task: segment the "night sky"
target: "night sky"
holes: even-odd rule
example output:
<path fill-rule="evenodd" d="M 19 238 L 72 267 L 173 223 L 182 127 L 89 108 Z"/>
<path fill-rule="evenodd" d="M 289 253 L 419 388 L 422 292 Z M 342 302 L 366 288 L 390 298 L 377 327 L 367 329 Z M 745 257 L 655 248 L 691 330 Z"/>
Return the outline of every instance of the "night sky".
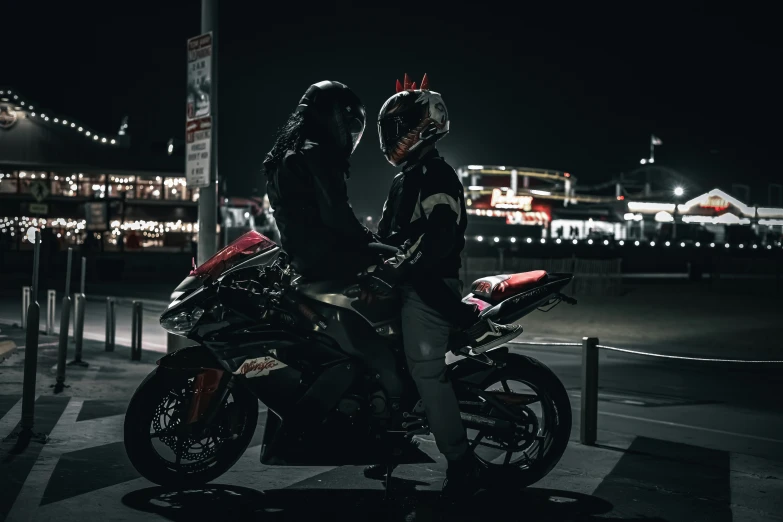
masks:
<path fill-rule="evenodd" d="M 738 182 L 751 184 L 751 203 L 767 204 L 767 183 L 783 181 L 778 160 L 781 149 L 781 40 L 773 10 L 735 6 L 721 11 L 705 4 L 633 2 L 634 7 L 571 8 L 561 3 L 548 12 L 528 8 L 526 3 L 462 3 L 472 10 L 460 13 L 455 3 L 396 2 L 385 8 L 352 7 L 352 3 L 291 4 L 290 10 L 250 10 L 239 2 L 221 2 L 219 86 L 220 174 L 226 177 L 229 195 L 263 194 L 262 157 L 271 146 L 274 134 L 310 83 L 327 79 L 345 82 L 363 99 L 371 120 L 353 160 L 350 194 L 356 212 L 378 214 L 394 171 L 380 154 L 375 121 L 380 106 L 394 91 L 395 80 L 407 72 L 417 81 L 428 72 L 432 89 L 441 93 L 451 113 L 451 134 L 441 142 L 441 150 L 451 164 L 502 164 L 568 170 L 584 184 L 607 181 L 620 172 L 633 170 L 648 153 L 650 132 L 665 142 L 656 149 L 656 162 L 678 170 L 706 189 Z M 113 4 L 60 3 L 12 2 L 1 11 L 4 22 L 0 82 L 54 112 L 84 121 L 101 132 L 115 132 L 127 113 L 134 144 L 162 152 L 169 137 L 184 138 L 185 40 L 200 33 L 200 1 Z"/>

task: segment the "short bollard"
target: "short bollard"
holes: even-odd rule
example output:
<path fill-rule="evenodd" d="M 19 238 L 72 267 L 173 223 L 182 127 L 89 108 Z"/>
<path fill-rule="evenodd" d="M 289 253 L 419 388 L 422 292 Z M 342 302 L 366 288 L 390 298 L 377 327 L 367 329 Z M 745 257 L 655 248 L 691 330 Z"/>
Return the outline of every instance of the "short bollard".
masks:
<path fill-rule="evenodd" d="M 77 324 L 79 311 L 78 306 L 78 294 L 74 294 L 73 301 L 74 305 L 73 324 L 73 340 L 74 344 L 76 343 L 77 329 Z M 80 289 L 80 293 L 83 297 L 85 294 L 86 263 L 86 258 L 82 256 L 81 271 Z"/>
<path fill-rule="evenodd" d="M 23 293 L 22 298 L 21 328 L 26 328 L 28 319 L 28 310 L 30 305 L 31 299 L 31 287 L 27 286 L 22 288 Z"/>
<path fill-rule="evenodd" d="M 581 408 L 580 442 L 585 445 L 594 445 L 597 438 L 598 390 L 598 339 L 585 337 L 583 340 L 582 375 Z"/>
<path fill-rule="evenodd" d="M 79 366 L 86 367 L 90 364 L 82 360 L 83 346 L 84 326 L 86 303 L 86 299 L 83 293 L 76 294 L 74 315 L 76 319 L 74 335 L 75 343 L 75 359 L 68 364 L 71 366 Z"/>
<path fill-rule="evenodd" d="M 106 328 L 105 351 L 110 352 L 114 351 L 116 335 L 116 300 L 112 297 L 107 297 L 106 306 Z"/>
<path fill-rule="evenodd" d="M 132 318 L 131 361 L 141 361 L 142 345 L 142 331 L 143 315 L 142 302 L 133 300 Z"/>
<path fill-rule="evenodd" d="M 68 248 L 65 293 L 62 301 L 59 334 L 56 380 L 54 387 L 54 393 L 61 393 L 65 387 L 65 370 L 67 353 L 71 304 L 70 289 L 71 275 L 72 249 Z"/>
<path fill-rule="evenodd" d="M 54 335 L 55 329 L 56 298 L 56 290 L 48 290 L 47 295 L 47 318 L 46 335 Z"/>

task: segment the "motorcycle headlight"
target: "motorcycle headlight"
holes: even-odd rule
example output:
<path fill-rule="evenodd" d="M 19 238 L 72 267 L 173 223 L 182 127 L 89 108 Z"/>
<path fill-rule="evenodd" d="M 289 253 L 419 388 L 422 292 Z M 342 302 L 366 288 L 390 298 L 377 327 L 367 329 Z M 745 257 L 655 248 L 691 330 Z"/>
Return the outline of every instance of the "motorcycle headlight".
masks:
<path fill-rule="evenodd" d="M 194 308 L 190 310 L 177 313 L 170 316 L 161 318 L 161 324 L 162 328 L 169 332 L 176 334 L 187 334 L 194 328 L 204 312 L 204 310 L 200 308 Z"/>

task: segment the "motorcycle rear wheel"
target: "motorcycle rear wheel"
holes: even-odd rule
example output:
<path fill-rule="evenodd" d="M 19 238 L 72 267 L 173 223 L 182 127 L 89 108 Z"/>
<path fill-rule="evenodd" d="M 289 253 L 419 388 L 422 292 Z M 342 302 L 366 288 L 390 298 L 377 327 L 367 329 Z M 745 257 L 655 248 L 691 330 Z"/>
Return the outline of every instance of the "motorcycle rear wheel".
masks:
<path fill-rule="evenodd" d="M 480 463 L 482 480 L 491 489 L 520 489 L 531 485 L 540 480 L 552 470 L 562 457 L 570 438 L 572 415 L 569 397 L 563 385 L 551 370 L 535 359 L 517 354 L 504 354 L 497 358 L 507 364 L 489 375 L 477 386 L 486 391 L 491 390 L 513 404 L 515 397 L 523 403 L 513 405 L 527 420 L 519 423 L 529 426 L 526 432 L 523 428 L 514 438 L 495 435 L 482 434 L 481 430 L 468 430 L 469 444 Z M 511 382 L 521 383 L 534 393 L 511 390 Z M 523 456 L 513 461 L 509 448 L 516 448 Z M 489 457 L 482 457 L 481 450 L 490 447 Z M 503 418 L 497 411 L 483 412 L 488 415 Z M 527 452 L 533 453 L 535 458 L 530 458 Z M 540 409 L 541 413 L 535 413 L 532 409 Z M 471 437 L 471 431 L 477 432 Z M 533 402 L 524 405 L 529 400 Z"/>
<path fill-rule="evenodd" d="M 169 446 L 174 438 L 176 449 L 170 449 L 175 456 L 180 449 L 176 435 L 161 437 L 160 433 L 167 430 L 158 431 L 158 435 L 154 435 L 156 421 L 159 426 L 166 412 L 176 411 L 179 404 L 171 405 L 164 402 L 175 396 L 187 385 L 186 381 L 178 382 L 163 378 L 156 369 L 139 385 L 130 402 L 124 422 L 124 441 L 126 452 L 132 464 L 143 477 L 159 485 L 171 487 L 189 487 L 206 483 L 215 479 L 231 468 L 242 455 L 252 439 L 258 419 L 258 401 L 252 394 L 238 386 L 233 387 L 224 401 L 223 409 L 234 407 L 236 411 L 238 430 L 230 437 L 213 436 L 199 441 L 192 439 L 183 442 L 182 446 L 189 456 L 194 458 L 193 462 L 179 465 L 164 457 L 153 442 L 156 438 L 159 446 L 163 447 L 163 440 Z M 209 452 L 206 457 L 190 450 L 194 448 Z M 216 416 L 214 424 L 225 421 L 225 414 Z M 222 426 L 215 426 L 216 431 L 225 430 Z M 176 417 L 170 414 L 169 419 Z"/>

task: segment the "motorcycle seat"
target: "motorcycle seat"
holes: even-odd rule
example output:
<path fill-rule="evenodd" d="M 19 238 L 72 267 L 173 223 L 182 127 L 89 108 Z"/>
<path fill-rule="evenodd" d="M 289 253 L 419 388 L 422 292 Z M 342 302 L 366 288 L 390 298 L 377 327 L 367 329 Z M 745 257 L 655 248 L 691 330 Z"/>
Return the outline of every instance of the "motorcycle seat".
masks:
<path fill-rule="evenodd" d="M 506 299 L 546 283 L 548 274 L 543 270 L 532 271 L 513 274 L 505 274 L 485 277 L 478 279 L 471 284 L 471 292 L 474 297 L 492 305 L 497 304 Z"/>

